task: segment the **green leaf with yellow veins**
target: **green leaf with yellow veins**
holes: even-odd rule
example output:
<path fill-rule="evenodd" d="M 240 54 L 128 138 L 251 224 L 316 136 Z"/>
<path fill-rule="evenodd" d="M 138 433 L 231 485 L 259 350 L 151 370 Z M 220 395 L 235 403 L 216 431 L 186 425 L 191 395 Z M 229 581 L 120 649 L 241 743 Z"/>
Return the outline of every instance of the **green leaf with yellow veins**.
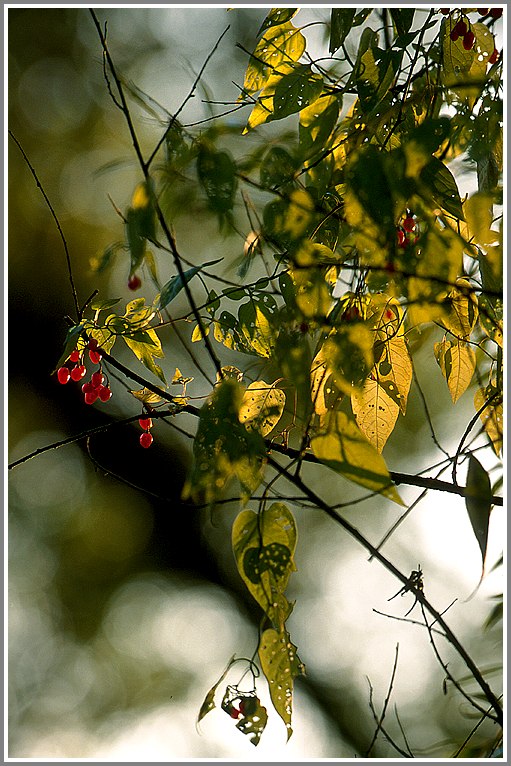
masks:
<path fill-rule="evenodd" d="M 255 381 L 245 390 L 239 412 L 239 419 L 248 428 L 257 430 L 264 438 L 274 429 L 281 417 L 285 406 L 286 398 L 284 392 L 273 385 L 260 381 Z"/>
<path fill-rule="evenodd" d="M 379 453 L 381 453 L 389 437 L 394 429 L 400 409 L 398 393 L 395 386 L 391 381 L 379 382 L 377 380 L 367 379 L 362 389 L 352 391 L 351 402 L 353 412 L 360 430 Z"/>
<path fill-rule="evenodd" d="M 404 505 L 392 481 L 384 459 L 364 435 L 355 421 L 343 412 L 333 412 L 324 417 L 321 430 L 311 441 L 311 447 L 314 454 L 320 461 L 348 479 L 366 488 L 382 494 L 397 503 Z"/>
<path fill-rule="evenodd" d="M 435 357 L 443 374 L 446 379 L 453 403 L 456 403 L 460 397 L 467 389 L 471 382 L 475 370 L 476 362 L 475 354 L 469 345 L 462 341 L 453 341 L 444 340 L 434 345 L 434 351 Z"/>
<path fill-rule="evenodd" d="M 291 736 L 293 732 L 291 725 L 294 679 L 300 675 L 305 675 L 305 668 L 298 656 L 296 646 L 291 643 L 288 632 L 284 629 L 280 631 L 269 629 L 262 633 L 259 645 L 258 654 L 262 670 L 268 682 L 271 699 L 275 709 L 282 719 L 287 729 L 287 741 Z"/>
<path fill-rule="evenodd" d="M 503 398 L 492 385 L 490 385 L 486 388 L 479 388 L 474 395 L 474 406 L 477 413 L 488 402 L 490 403 L 480 412 L 480 417 L 485 431 L 491 443 L 493 450 L 498 457 L 502 455 L 503 437 Z"/>
<path fill-rule="evenodd" d="M 299 60 L 305 50 L 306 44 L 305 38 L 297 28 L 288 21 L 286 23 L 269 27 L 265 32 L 256 47 L 247 67 L 243 87 L 244 91 L 251 94 L 263 89 L 271 76 L 282 72 L 282 66 Z M 239 100 L 244 98 L 243 92 Z"/>
<path fill-rule="evenodd" d="M 284 503 L 274 503 L 258 514 L 250 510 L 242 511 L 235 519 L 232 530 L 232 545 L 238 570 L 249 591 L 271 621 L 274 627 L 280 630 L 292 609 L 284 594 L 292 571 L 296 569 L 293 558 L 296 545 L 297 533 L 293 515 Z"/>

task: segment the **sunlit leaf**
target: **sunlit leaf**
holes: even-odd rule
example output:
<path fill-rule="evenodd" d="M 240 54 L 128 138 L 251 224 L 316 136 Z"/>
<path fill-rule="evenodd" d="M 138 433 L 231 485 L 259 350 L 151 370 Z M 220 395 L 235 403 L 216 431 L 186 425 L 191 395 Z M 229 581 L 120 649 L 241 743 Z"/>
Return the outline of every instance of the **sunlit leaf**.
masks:
<path fill-rule="evenodd" d="M 220 685 L 226 676 L 235 659 L 235 655 L 233 655 L 229 661 L 224 671 L 218 680 L 208 692 L 201 706 L 197 719 L 198 724 L 209 712 L 215 708 L 214 698 L 219 685 Z"/>
<path fill-rule="evenodd" d="M 276 83 L 273 99 L 273 109 L 272 120 L 280 119 L 300 111 L 318 98 L 323 88 L 323 79 L 320 74 L 313 72 L 310 65 L 297 64 Z"/>
<path fill-rule="evenodd" d="M 355 421 L 343 412 L 333 412 L 325 417 L 321 431 L 311 439 L 311 447 L 314 454 L 319 460 L 349 480 L 381 494 L 402 505 L 401 499 L 392 483 L 385 461 L 376 449 L 363 434 Z"/>
<path fill-rule="evenodd" d="M 353 412 L 360 430 L 379 453 L 383 450 L 386 442 L 394 429 L 400 409 L 394 384 L 388 380 L 379 381 L 367 378 L 361 390 L 357 389 L 351 393 L 351 403 Z"/>
<path fill-rule="evenodd" d="M 271 699 L 275 709 L 282 719 L 287 729 L 287 741 L 293 733 L 291 724 L 292 716 L 293 691 L 294 679 L 300 675 L 305 674 L 305 668 L 297 654 L 297 648 L 291 642 L 286 630 L 277 631 L 273 629 L 267 629 L 261 636 L 258 652 L 262 670 L 268 682 Z"/>
<path fill-rule="evenodd" d="M 446 380 L 454 404 L 467 389 L 471 382 L 475 370 L 476 360 L 474 352 L 470 346 L 463 341 L 457 340 L 453 342 L 447 340 L 434 344 L 434 355 Z"/>
<path fill-rule="evenodd" d="M 134 397 L 145 404 L 154 405 L 159 403 L 163 401 L 161 397 L 147 388 L 143 388 L 143 389 L 130 392 Z"/>
<path fill-rule="evenodd" d="M 272 27 L 284 24 L 296 15 L 298 8 L 272 8 L 266 17 L 262 25 L 257 34 L 257 37 L 271 27 Z"/>
<path fill-rule="evenodd" d="M 264 33 L 257 45 L 247 67 L 243 86 L 243 90 L 248 93 L 254 93 L 265 87 L 270 76 L 282 71 L 282 65 L 286 65 L 299 60 L 305 49 L 306 44 L 305 39 L 299 30 L 288 21 L 277 26 L 271 26 Z"/>
<path fill-rule="evenodd" d="M 249 510 L 242 511 L 235 519 L 232 530 L 232 545 L 238 570 L 249 591 L 276 628 L 281 630 L 293 607 L 284 596 L 291 572 L 295 570 L 293 557 L 296 545 L 296 527 L 293 515 L 284 503 L 274 503 L 258 514 Z"/>
<path fill-rule="evenodd" d="M 503 395 L 490 385 L 485 389 L 479 387 L 474 396 L 474 404 L 476 411 L 480 410 L 486 402 L 489 402 L 479 415 L 486 433 L 497 456 L 501 455 L 503 443 Z"/>
<path fill-rule="evenodd" d="M 261 380 L 249 385 L 244 394 L 239 412 L 240 421 L 248 428 L 253 428 L 259 431 L 263 437 L 267 436 L 274 428 L 282 416 L 286 400 L 284 392 L 273 385 L 268 384 Z"/>
<path fill-rule="evenodd" d="M 300 150 L 303 156 L 307 160 L 320 152 L 324 151 L 337 123 L 339 112 L 339 101 L 333 96 L 323 96 L 301 110 L 299 117 L 299 134 Z"/>
<path fill-rule="evenodd" d="M 478 460 L 472 453 L 469 457 L 469 464 L 466 483 L 465 500 L 467 510 L 473 531 L 481 551 L 483 571 L 486 555 L 490 515 L 492 507 L 492 492 L 490 479 L 487 472 Z"/>
<path fill-rule="evenodd" d="M 164 357 L 164 353 L 162 349 L 160 341 L 154 330 L 149 329 L 144 332 L 149 342 L 140 341 L 135 338 L 124 335 L 122 337 L 126 344 L 135 355 L 142 363 L 149 370 L 161 380 L 166 383 L 165 375 L 159 365 L 155 363 L 155 358 L 160 358 Z"/>
<path fill-rule="evenodd" d="M 447 309 L 442 319 L 442 324 L 456 336 L 461 339 L 465 339 L 469 337 L 474 327 L 478 317 L 478 304 L 477 297 L 472 291 L 470 282 L 465 279 L 458 279 L 457 282 L 458 287 L 451 290 L 448 295 L 444 303 Z"/>

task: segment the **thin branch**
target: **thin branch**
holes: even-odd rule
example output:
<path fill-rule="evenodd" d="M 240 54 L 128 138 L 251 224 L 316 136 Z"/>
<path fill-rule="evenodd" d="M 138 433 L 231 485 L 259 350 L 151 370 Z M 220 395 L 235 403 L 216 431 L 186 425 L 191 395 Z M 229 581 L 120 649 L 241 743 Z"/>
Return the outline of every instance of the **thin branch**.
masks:
<path fill-rule="evenodd" d="M 379 730 L 384 731 L 382 725 L 385 718 L 388 705 L 392 691 L 397 668 L 399 649 L 399 644 L 396 644 L 394 663 L 387 693 L 380 716 L 377 716 L 372 699 L 373 695 L 373 691 L 371 683 L 369 679 L 367 679 L 370 687 L 370 699 L 369 704 L 377 725 L 372 739 L 366 751 L 366 755 L 368 758 L 378 736 Z M 410 757 L 405 753 L 389 738 L 388 733 L 384 732 L 386 737 L 396 750 L 405 757 Z"/>
<path fill-rule="evenodd" d="M 502 707 L 496 696 L 482 675 L 479 669 L 464 647 L 440 614 L 427 599 L 422 591 L 414 587 L 410 587 L 409 577 L 401 572 L 395 565 L 373 546 L 367 538 L 356 528 L 344 518 L 331 509 L 330 505 L 304 483 L 299 476 L 290 473 L 273 458 L 270 455 L 267 459 L 269 464 L 314 503 L 352 537 L 371 553 L 384 567 L 413 592 L 416 598 L 435 619 L 445 632 L 446 639 L 456 650 L 467 666 L 489 702 L 495 711 L 494 719 L 502 726 L 503 720 L 503 712 Z"/>
<path fill-rule="evenodd" d="M 51 214 L 54 220 L 64 248 L 66 258 L 67 268 L 77 319 L 80 322 L 81 315 L 77 292 L 73 277 L 70 254 L 68 248 L 67 242 L 60 224 L 59 220 L 51 203 L 40 181 L 36 172 L 22 146 L 11 130 L 8 133 L 15 143 L 21 153 L 26 164 L 33 176 L 37 187 L 40 191 Z"/>
<path fill-rule="evenodd" d="M 452 480 L 457 487 L 457 467 L 460 455 L 462 451 L 464 443 L 470 432 L 479 419 L 480 416 L 484 411 L 492 402 L 495 399 L 501 395 L 499 391 L 496 391 L 479 409 L 471 419 L 468 424 L 463 434 L 453 459 Z"/>

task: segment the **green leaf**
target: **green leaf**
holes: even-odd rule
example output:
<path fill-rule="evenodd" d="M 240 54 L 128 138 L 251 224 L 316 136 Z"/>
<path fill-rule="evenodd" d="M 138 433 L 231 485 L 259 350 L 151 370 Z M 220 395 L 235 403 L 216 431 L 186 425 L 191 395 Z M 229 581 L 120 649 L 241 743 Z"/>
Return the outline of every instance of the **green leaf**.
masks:
<path fill-rule="evenodd" d="M 92 302 L 89 307 L 94 311 L 99 312 L 106 309 L 110 308 L 120 302 L 121 298 L 116 298 L 114 299 L 100 300 Z"/>
<path fill-rule="evenodd" d="M 221 684 L 235 660 L 235 655 L 233 655 L 229 661 L 224 671 L 218 680 L 208 692 L 201 706 L 197 719 L 198 724 L 209 712 L 215 708 L 214 698 L 219 685 Z"/>
<path fill-rule="evenodd" d="M 275 427 L 282 415 L 286 400 L 284 392 L 261 380 L 250 384 L 244 394 L 239 413 L 240 420 L 249 429 L 254 428 L 265 438 Z"/>
<path fill-rule="evenodd" d="M 226 214 L 232 210 L 234 203 L 234 198 L 237 185 L 237 167 L 230 154 L 224 151 L 220 152 L 214 151 L 202 144 L 198 153 L 197 162 L 198 179 L 206 194 L 211 210 L 217 214 L 222 222 Z"/>
<path fill-rule="evenodd" d="M 385 166 L 382 157 L 382 153 L 376 146 L 368 145 L 359 151 L 347 170 L 346 180 L 349 191 L 357 198 L 359 203 L 365 211 L 382 230 L 387 233 L 395 230 L 393 197 Z"/>
<path fill-rule="evenodd" d="M 280 78 L 275 88 L 273 98 L 273 112 L 271 119 L 275 120 L 280 119 L 300 111 L 318 98 L 323 88 L 323 78 L 317 73 L 312 72 L 311 65 L 296 64 L 291 71 Z"/>
<path fill-rule="evenodd" d="M 108 246 L 100 253 L 90 258 L 90 265 L 93 272 L 98 274 L 104 272 L 109 267 L 117 253 L 121 250 L 126 250 L 126 245 L 122 242 L 117 242 Z"/>
<path fill-rule="evenodd" d="M 481 551 L 483 572 L 486 554 L 490 515 L 492 507 L 492 494 L 490 478 L 487 472 L 472 453 L 469 457 L 469 464 L 466 483 L 465 502 L 471 525 Z"/>
<path fill-rule="evenodd" d="M 136 186 L 132 197 L 131 204 L 127 211 L 126 218 L 126 237 L 130 255 L 130 276 L 134 275 L 139 268 L 144 258 L 146 246 L 146 239 L 155 239 L 156 216 L 152 200 L 152 195 L 147 183 L 143 182 Z"/>
<path fill-rule="evenodd" d="M 390 14 L 395 25 L 398 36 L 408 33 L 412 25 L 415 12 L 415 9 L 411 8 L 397 9 L 399 8 L 390 8 Z"/>
<path fill-rule="evenodd" d="M 331 12 L 330 37 L 329 44 L 329 52 L 332 54 L 340 48 L 352 28 L 356 10 L 355 8 L 333 8 Z"/>
<path fill-rule="evenodd" d="M 240 710 L 242 710 L 240 717 L 235 727 L 248 737 L 250 741 L 254 746 L 258 745 L 261 736 L 266 726 L 268 718 L 267 711 L 265 707 L 261 705 L 260 701 L 256 695 L 239 695 Z"/>
<path fill-rule="evenodd" d="M 84 329 L 85 322 L 83 321 L 77 325 L 73 326 L 68 329 L 65 337 L 63 350 L 52 373 L 53 374 L 58 370 L 69 357 L 71 353 L 76 347 L 79 339 Z"/>
<path fill-rule="evenodd" d="M 311 447 L 314 454 L 320 461 L 353 482 L 384 495 L 398 504 L 403 504 L 396 489 L 393 485 L 384 459 L 362 433 L 355 421 L 343 412 L 332 412 L 324 417 L 322 430 L 311 441 Z"/>
<path fill-rule="evenodd" d="M 462 220 L 465 220 L 461 201 L 458 188 L 453 175 L 443 162 L 436 157 L 432 157 L 422 170 L 420 174 L 420 181 L 423 188 L 423 192 L 427 197 L 431 196 L 436 203 L 449 213 Z"/>
<path fill-rule="evenodd" d="M 264 441 L 257 431 L 247 429 L 239 420 L 239 410 L 242 398 L 242 389 L 235 379 L 225 379 L 217 384 L 200 411 L 198 427 L 193 446 L 194 462 L 183 491 L 183 498 L 191 498 L 194 502 L 212 504 L 221 497 L 226 485 L 232 478 L 237 477 L 240 483 L 242 498 L 245 502 L 259 485 L 263 477 L 262 460 L 266 452 Z"/>
<path fill-rule="evenodd" d="M 263 158 L 260 169 L 260 182 L 265 188 L 274 189 L 283 186 L 293 180 L 293 178 L 298 166 L 296 161 L 289 152 L 282 148 L 277 146 L 270 149 Z"/>
<path fill-rule="evenodd" d="M 258 514 L 250 510 L 242 511 L 235 520 L 232 530 L 232 545 L 238 570 L 249 591 L 268 617 L 276 629 L 281 630 L 292 609 L 291 605 L 284 595 L 291 572 L 295 570 L 293 557 L 296 545 L 297 532 L 293 515 L 284 503 L 274 503 Z"/>
<path fill-rule="evenodd" d="M 272 8 L 266 17 L 257 34 L 258 37 L 264 32 L 271 27 L 278 26 L 290 21 L 296 14 L 299 10 L 296 8 Z"/>
<path fill-rule="evenodd" d="M 176 275 L 173 277 L 162 287 L 160 295 L 156 303 L 158 310 L 163 310 L 179 293 L 183 288 L 185 283 L 187 283 L 198 273 L 209 266 L 214 265 L 222 261 L 224 259 L 220 258 L 202 264 L 204 265 L 192 267 L 183 273 L 183 280 L 180 275 Z"/>
<path fill-rule="evenodd" d="M 305 668 L 298 656 L 296 646 L 291 643 L 289 635 L 285 629 L 279 631 L 268 629 L 263 632 L 260 640 L 258 652 L 262 670 L 268 682 L 271 699 L 275 709 L 282 719 L 287 729 L 287 741 L 291 736 L 293 732 L 291 724 L 294 680 L 297 676 L 305 674 Z"/>

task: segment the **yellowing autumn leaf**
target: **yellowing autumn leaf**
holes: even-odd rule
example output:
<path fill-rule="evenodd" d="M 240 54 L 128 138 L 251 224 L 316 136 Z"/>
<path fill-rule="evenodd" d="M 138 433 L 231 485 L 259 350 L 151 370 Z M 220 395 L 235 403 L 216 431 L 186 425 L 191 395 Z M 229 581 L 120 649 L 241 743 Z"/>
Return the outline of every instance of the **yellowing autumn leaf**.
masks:
<path fill-rule="evenodd" d="M 476 361 L 475 354 L 469 345 L 462 341 L 456 341 L 452 342 L 445 339 L 438 343 L 434 344 L 434 351 L 435 357 L 446 380 L 453 403 L 456 403 L 460 397 L 467 389 L 470 384 L 474 373 Z"/>
<path fill-rule="evenodd" d="M 270 433 L 281 418 L 284 409 L 286 398 L 283 391 L 263 381 L 256 381 L 250 384 L 244 393 L 239 412 L 239 419 L 247 428 L 257 430 L 264 437 Z"/>
<path fill-rule="evenodd" d="M 380 384 L 377 380 L 367 379 L 361 391 L 355 389 L 351 396 L 351 403 L 358 427 L 375 449 L 380 453 L 394 428 L 400 409 L 399 405 L 388 390 L 392 383 Z"/>
<path fill-rule="evenodd" d="M 478 317 L 478 311 L 477 298 L 471 290 L 471 286 L 467 279 L 460 278 L 456 281 L 459 288 L 454 288 L 449 293 L 445 302 L 447 310 L 446 314 L 441 319 L 442 324 L 458 338 L 467 338 L 470 336 Z"/>
<path fill-rule="evenodd" d="M 331 412 L 324 420 L 323 424 L 324 430 L 311 439 L 311 447 L 314 454 L 320 461 L 348 479 L 366 488 L 382 494 L 397 503 L 403 505 L 402 501 L 390 477 L 385 461 L 375 448 L 365 437 L 353 419 L 343 412 Z"/>
<path fill-rule="evenodd" d="M 479 388 L 474 395 L 474 407 L 478 412 L 488 400 L 490 402 L 486 408 L 481 412 L 480 417 L 487 435 L 497 456 L 501 455 L 503 443 L 503 405 L 502 396 L 497 396 L 497 390 L 490 386 L 487 389 Z"/>

